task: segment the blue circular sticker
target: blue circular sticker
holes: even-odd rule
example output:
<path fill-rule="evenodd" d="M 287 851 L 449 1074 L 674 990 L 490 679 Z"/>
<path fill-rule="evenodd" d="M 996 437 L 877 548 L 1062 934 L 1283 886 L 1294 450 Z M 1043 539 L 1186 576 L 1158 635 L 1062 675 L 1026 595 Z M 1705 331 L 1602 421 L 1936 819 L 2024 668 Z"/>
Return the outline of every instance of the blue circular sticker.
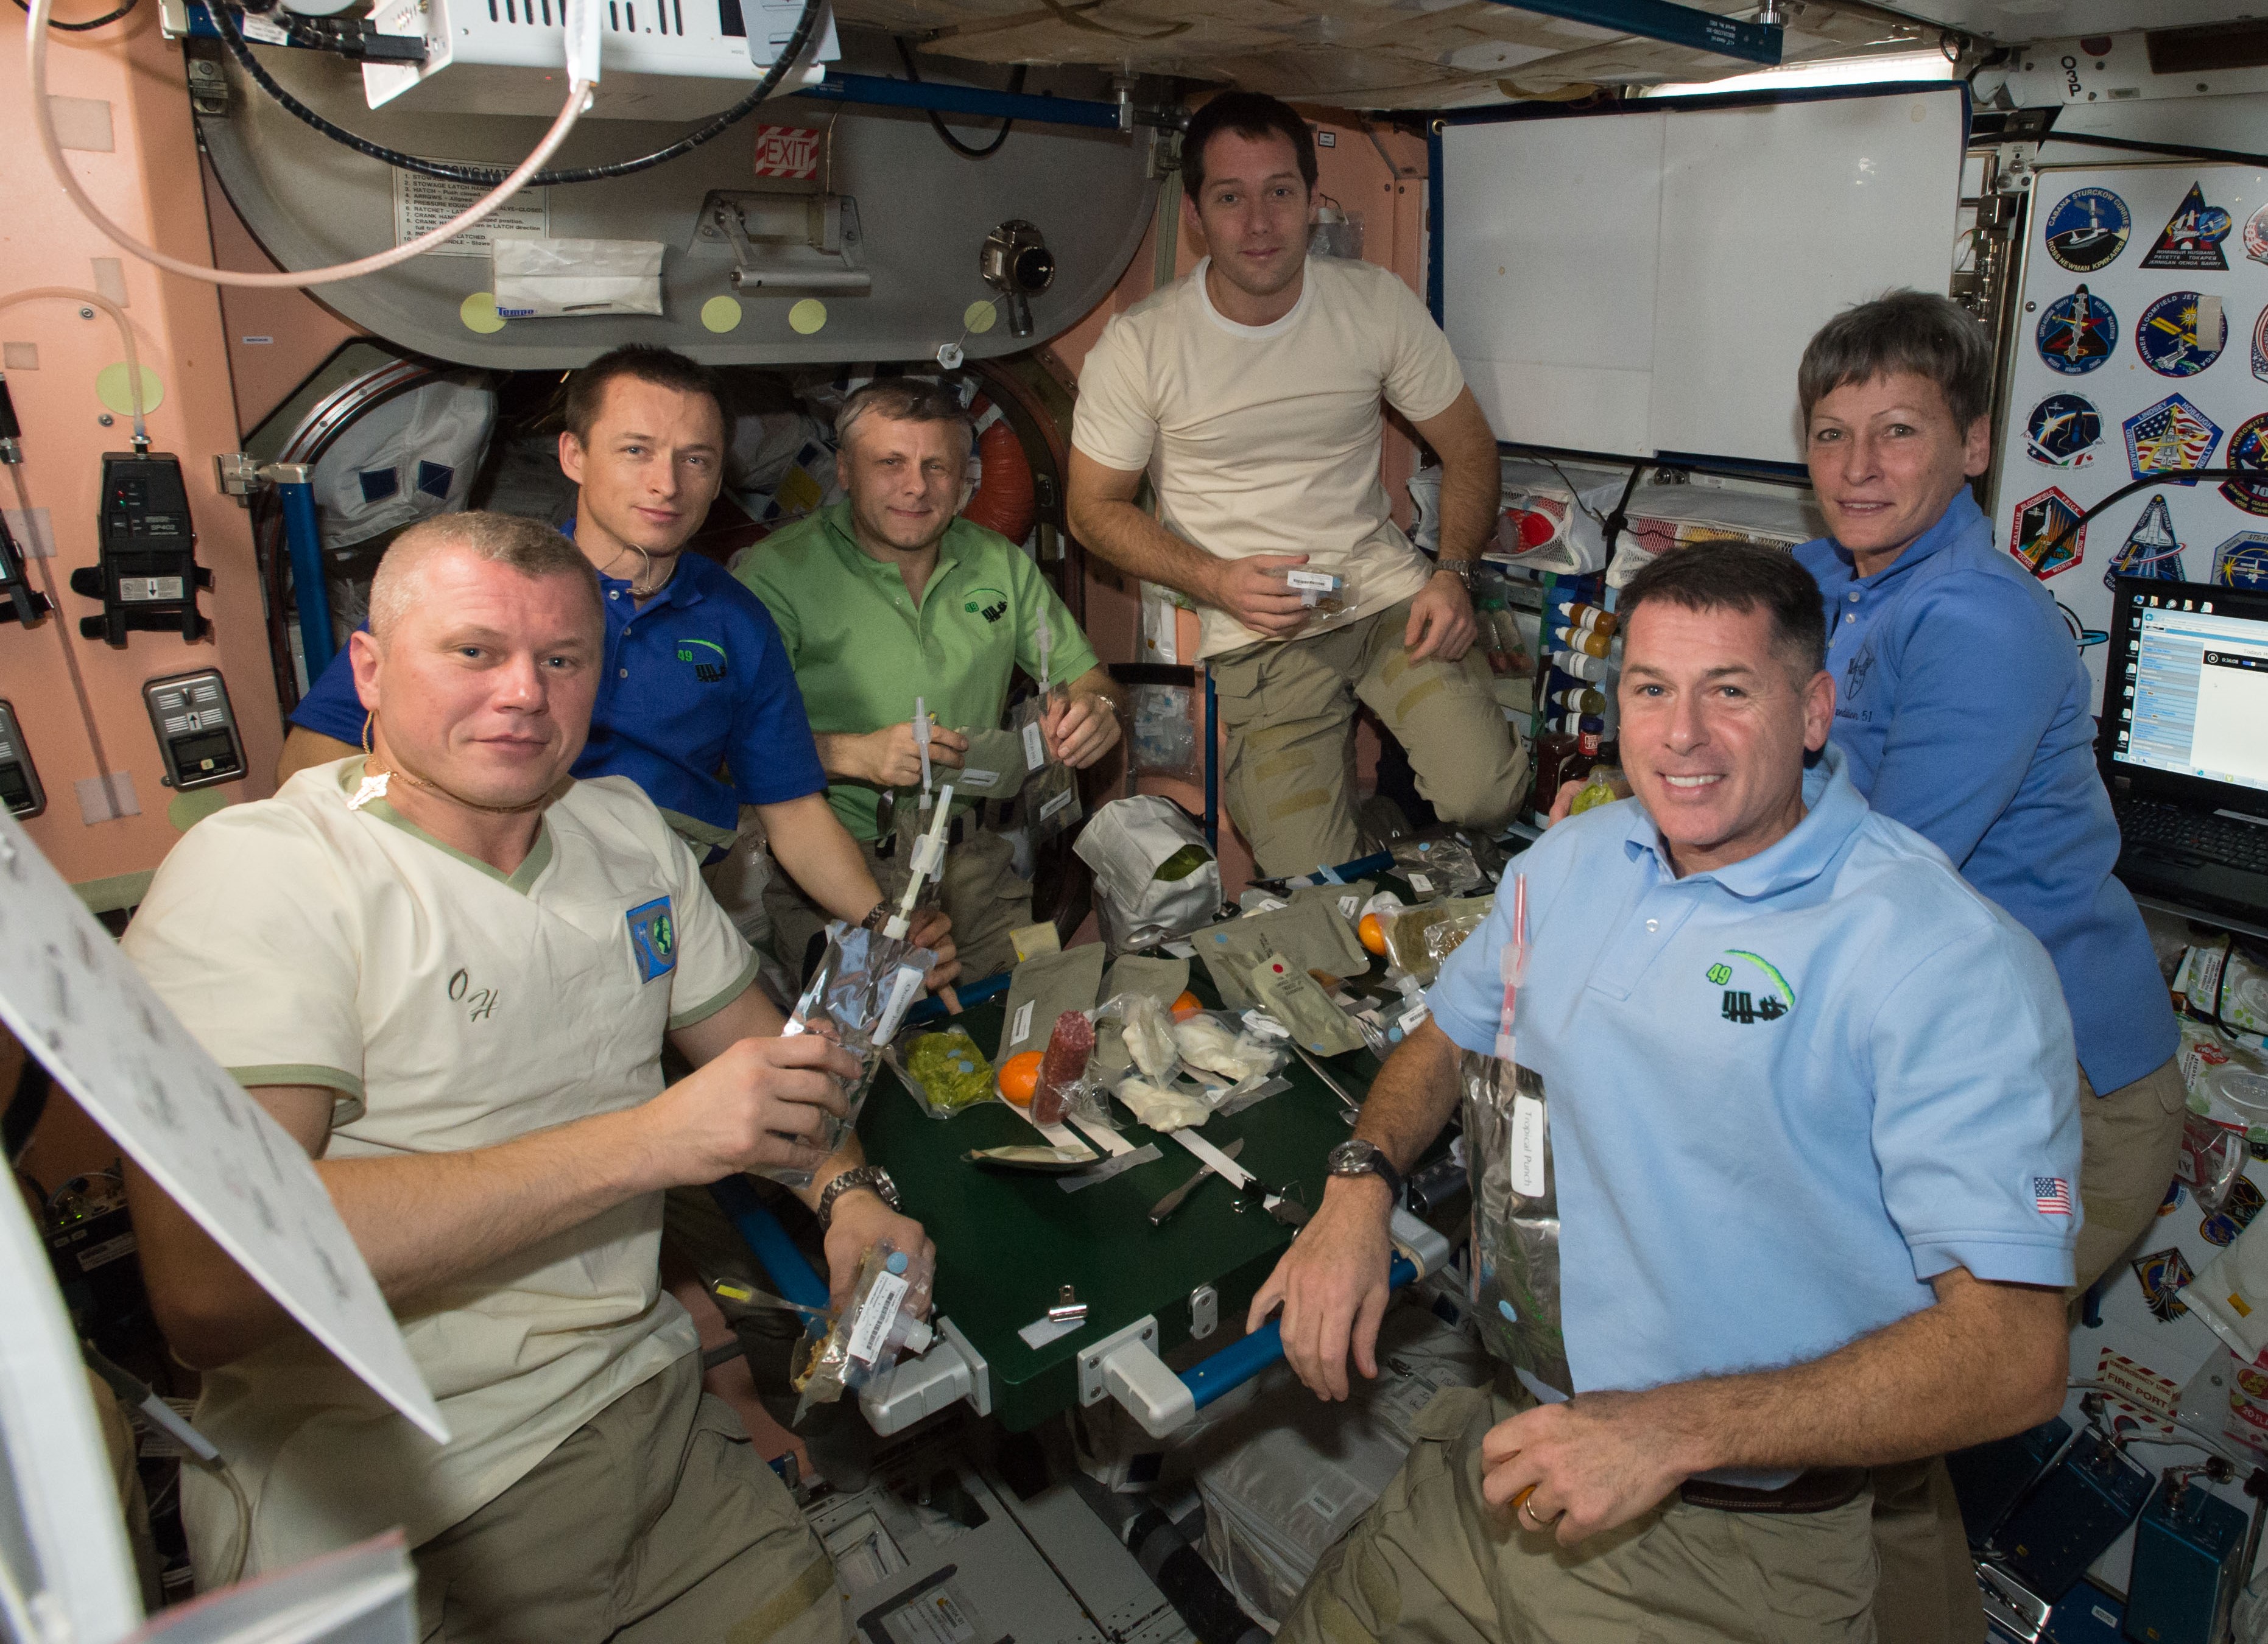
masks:
<path fill-rule="evenodd" d="M 2060 374 L 2079 375 L 2098 369 L 2110 356 L 2118 336 L 2117 320 L 2109 304 L 2081 285 L 2072 295 L 2052 301 L 2041 316 L 2036 333 L 2036 346 L 2044 363 Z"/>
<path fill-rule="evenodd" d="M 2147 307 L 2135 327 L 2135 348 L 2146 364 L 2159 374 L 2177 378 L 2194 376 L 2213 364 L 2227 345 L 2228 327 L 2220 299 L 2192 291 L 2174 291 L 2159 297 Z"/>
<path fill-rule="evenodd" d="M 2115 261 L 2125 246 L 2132 230 L 2132 212 L 2120 196 L 2103 187 L 2083 187 L 2066 195 L 2046 217 L 2045 243 L 2053 260 L 2066 268 L 2082 273 L 2096 271 Z"/>
<path fill-rule="evenodd" d="M 2026 452 L 2032 461 L 2056 467 L 2080 467 L 2091 465 L 2102 434 L 2102 419 L 2095 405 L 2075 393 L 2061 392 L 2047 395 L 2032 409 L 2026 424 Z"/>

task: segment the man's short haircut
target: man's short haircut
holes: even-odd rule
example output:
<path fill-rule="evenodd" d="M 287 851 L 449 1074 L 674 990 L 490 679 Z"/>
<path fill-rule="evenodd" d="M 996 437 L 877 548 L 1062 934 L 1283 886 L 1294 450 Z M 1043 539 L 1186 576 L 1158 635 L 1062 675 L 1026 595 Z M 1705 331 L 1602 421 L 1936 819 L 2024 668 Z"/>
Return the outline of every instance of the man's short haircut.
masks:
<path fill-rule="evenodd" d="M 533 580 L 565 576 L 587 591 L 593 620 L 604 628 L 603 605 L 596 572 L 575 544 L 543 521 L 495 512 L 468 511 L 440 515 L 413 525 L 394 539 L 382 558 L 372 582 L 368 605 L 371 635 L 382 644 L 416 601 L 420 572 L 436 551 L 460 547 L 485 562 L 505 565 Z"/>
<path fill-rule="evenodd" d="M 1316 151 L 1312 131 L 1298 114 L 1284 102 L 1262 93 L 1232 90 L 1213 98 L 1194 114 L 1183 135 L 1181 162 L 1186 194 L 1194 202 L 1200 201 L 1204 183 L 1204 151 L 1211 139 L 1225 131 L 1255 140 L 1279 135 L 1292 143 L 1300 172 L 1311 194 L 1318 179 Z"/>
<path fill-rule="evenodd" d="M 1806 682 L 1823 667 L 1826 651 L 1826 625 L 1819 588 L 1810 573 L 1786 551 L 1745 542 L 1705 542 L 1670 550 L 1641 569 L 1622 591 L 1616 611 L 1626 628 L 1640 605 L 1654 599 L 1697 612 L 1731 610 L 1745 613 L 1762 608 L 1769 613 L 1774 646 Z"/>
<path fill-rule="evenodd" d="M 616 348 L 569 375 L 561 414 L 563 425 L 586 447 L 610 383 L 625 377 L 688 394 L 706 395 L 717 407 L 720 422 L 730 428 L 721 382 L 711 369 L 674 350 L 651 345 L 633 344 Z"/>
<path fill-rule="evenodd" d="M 1808 344 L 1799 368 L 1799 400 L 1805 425 L 1820 400 L 1846 385 L 1867 383 L 1881 376 L 1911 372 L 1937 384 L 1962 436 L 1991 408 L 1992 367 L 1989 341 L 1982 326 L 1952 299 L 1912 290 L 1899 290 L 1844 310 L 1819 330 Z"/>
<path fill-rule="evenodd" d="M 879 378 L 857 389 L 847 396 L 835 420 L 838 449 L 849 447 L 857 423 L 871 415 L 892 421 L 951 424 L 961 435 L 961 459 L 965 463 L 975 444 L 974 426 L 956 393 L 942 385 L 915 378 Z"/>

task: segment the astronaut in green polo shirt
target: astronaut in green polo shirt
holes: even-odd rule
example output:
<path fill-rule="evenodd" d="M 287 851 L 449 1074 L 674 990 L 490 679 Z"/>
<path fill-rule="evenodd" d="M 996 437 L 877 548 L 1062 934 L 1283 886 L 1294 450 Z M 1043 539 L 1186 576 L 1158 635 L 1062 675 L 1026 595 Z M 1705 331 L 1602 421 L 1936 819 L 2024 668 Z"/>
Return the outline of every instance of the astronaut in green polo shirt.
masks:
<path fill-rule="evenodd" d="M 851 393 L 836 418 L 844 499 L 771 536 L 741 561 L 737 573 L 768 606 L 783 635 L 829 782 L 830 804 L 866 854 L 887 897 L 902 891 L 905 871 L 876 816 L 883 795 L 918 786 L 922 773 L 911 722 L 917 697 L 937 726 L 930 750 L 939 782 L 957 781 L 956 812 L 1021 774 L 1020 767 L 981 787 L 967 760 L 970 736 L 999 727 L 1015 670 L 1041 679 L 1042 632 L 1049 641 L 1046 672 L 1054 690 L 1041 726 L 1051 754 L 1074 768 L 1090 767 L 1119 741 L 1122 698 L 1069 613 L 1028 556 L 1004 537 L 959 517 L 974 431 L 957 398 L 927 383 L 888 379 Z M 1014 962 L 1009 932 L 1031 920 L 1030 885 L 1013 872 L 1008 842 L 968 818 L 948 851 L 940 901 L 952 923 L 965 976 L 982 979 Z M 791 885 L 777 882 L 766 897 L 784 958 L 793 965 L 828 916 Z"/>

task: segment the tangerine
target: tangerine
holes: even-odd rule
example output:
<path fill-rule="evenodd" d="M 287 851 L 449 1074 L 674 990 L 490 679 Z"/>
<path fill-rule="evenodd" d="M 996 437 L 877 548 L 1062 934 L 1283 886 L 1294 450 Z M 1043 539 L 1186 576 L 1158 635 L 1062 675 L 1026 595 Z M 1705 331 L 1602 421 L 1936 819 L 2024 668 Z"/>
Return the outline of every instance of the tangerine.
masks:
<path fill-rule="evenodd" d="M 1002 1064 L 998 1075 L 998 1087 L 1004 1099 L 1020 1107 L 1028 1107 L 1036 1091 L 1043 1057 L 1042 1051 L 1030 1051 L 1011 1057 Z"/>
<path fill-rule="evenodd" d="M 1358 935 L 1362 946 L 1373 955 L 1384 956 L 1387 952 L 1387 945 L 1381 923 L 1376 913 L 1364 914 L 1359 923 Z"/>

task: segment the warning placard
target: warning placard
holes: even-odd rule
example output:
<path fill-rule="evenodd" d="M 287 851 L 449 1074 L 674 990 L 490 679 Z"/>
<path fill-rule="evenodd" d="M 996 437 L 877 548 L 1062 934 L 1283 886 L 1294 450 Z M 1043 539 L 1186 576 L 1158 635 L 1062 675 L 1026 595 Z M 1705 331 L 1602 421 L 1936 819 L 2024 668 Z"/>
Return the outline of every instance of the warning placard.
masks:
<path fill-rule="evenodd" d="M 392 172 L 396 246 L 402 245 L 447 223 L 490 193 L 487 186 L 451 181 L 397 169 Z M 423 254 L 486 258 L 499 238 L 540 239 L 548 237 L 548 188 L 539 187 L 520 190 L 487 219 Z M 487 162 L 451 162 L 477 165 Z"/>
<path fill-rule="evenodd" d="M 818 130 L 793 126 L 765 124 L 755 128 L 753 174 L 761 177 L 809 179 L 814 176 L 819 165 L 821 135 Z"/>
<path fill-rule="evenodd" d="M 2101 1352 L 2095 1378 L 2103 1384 L 2109 1402 L 2140 1420 L 2144 1427 L 2170 1435 L 2181 1394 L 2178 1385 L 2168 1378 L 2107 1347 Z"/>

